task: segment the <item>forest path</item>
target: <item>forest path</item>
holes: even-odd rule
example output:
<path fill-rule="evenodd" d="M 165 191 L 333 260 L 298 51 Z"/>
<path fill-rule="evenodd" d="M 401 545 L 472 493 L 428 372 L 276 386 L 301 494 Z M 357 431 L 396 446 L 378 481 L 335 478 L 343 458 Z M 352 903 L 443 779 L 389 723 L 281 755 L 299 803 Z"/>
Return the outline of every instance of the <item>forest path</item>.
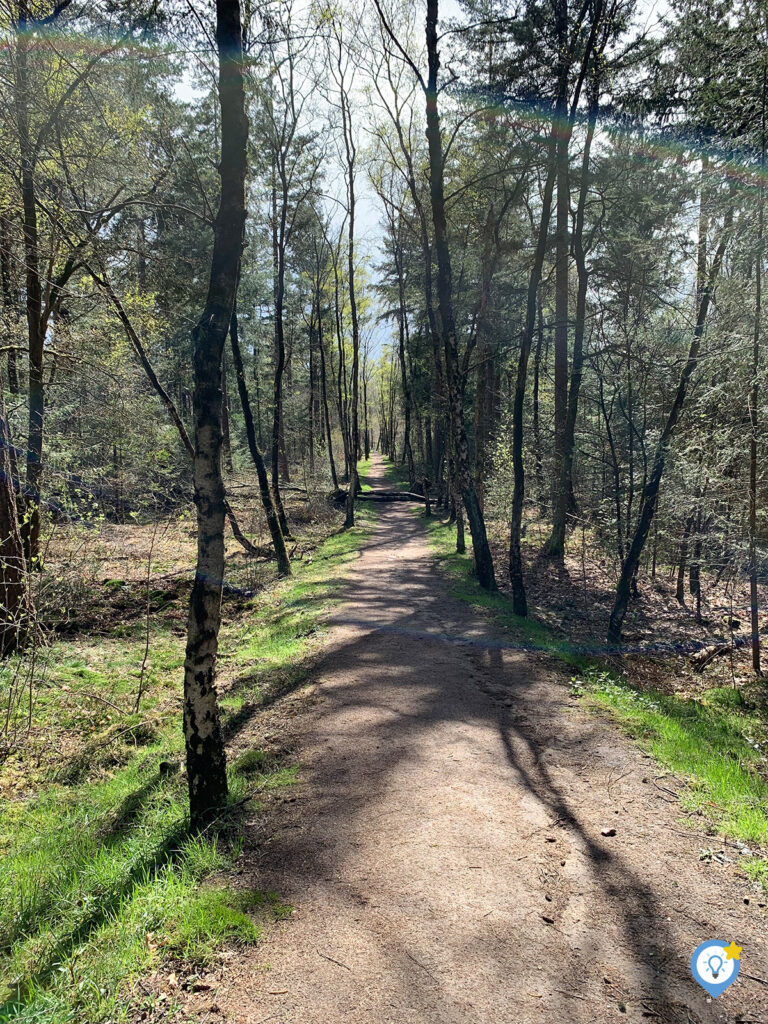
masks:
<path fill-rule="evenodd" d="M 508 1024 L 626 1021 L 677 1022 L 768 1022 L 768 987 L 744 976 L 768 977 L 765 912 L 757 907 L 758 895 L 727 866 L 699 862 L 699 850 L 714 841 L 680 824 L 680 806 L 665 793 L 660 770 L 609 722 L 580 711 L 547 661 L 504 645 L 480 616 L 448 596 L 448 585 L 429 550 L 423 523 L 400 503 L 380 506 L 378 525 L 346 582 L 347 603 L 334 614 L 332 634 L 313 678 L 316 702 L 294 722 L 302 772 L 295 798 L 270 817 L 271 838 L 245 854 L 245 884 L 276 891 L 296 909 L 290 918 L 269 928 L 264 943 L 229 960 L 215 998 L 218 1013 L 230 1022 L 320 1024 Z M 744 948 L 741 979 L 714 1003 L 694 982 L 689 971 L 690 953 L 704 939 L 734 940 Z M 383 484 L 382 461 L 375 457 L 372 485 Z"/>

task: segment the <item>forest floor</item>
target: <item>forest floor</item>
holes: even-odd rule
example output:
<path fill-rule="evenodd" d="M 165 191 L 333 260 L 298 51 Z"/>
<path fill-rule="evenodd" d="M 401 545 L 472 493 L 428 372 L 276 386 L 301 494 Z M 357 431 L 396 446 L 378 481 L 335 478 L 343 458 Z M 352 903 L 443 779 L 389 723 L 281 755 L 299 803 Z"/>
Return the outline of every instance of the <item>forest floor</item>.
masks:
<path fill-rule="evenodd" d="M 525 1024 L 536 1021 L 768 1024 L 768 957 L 765 903 L 738 866 L 739 850 L 722 859 L 705 855 L 713 840 L 703 818 L 686 819 L 663 771 L 606 716 L 587 712 L 566 686 L 570 673 L 554 658 L 513 641 L 480 610 L 458 599 L 432 548 L 423 519 L 402 504 L 382 505 L 374 534 L 342 573 L 346 602 L 335 612 L 321 658 L 296 692 L 302 711 L 284 715 L 277 703 L 253 724 L 247 740 L 257 746 L 277 730 L 300 761 L 300 782 L 246 823 L 237 886 L 274 891 L 295 909 L 291 915 L 268 926 L 263 944 L 231 951 L 198 992 L 184 996 L 184 1020 L 300 1024 Z M 705 939 L 735 940 L 743 949 L 740 980 L 714 1003 L 692 980 L 690 954 Z M 369 483 L 380 486 L 386 477 L 383 462 L 375 456 Z"/>
<path fill-rule="evenodd" d="M 701 609 L 697 620 L 695 599 L 689 592 L 688 572 L 685 579 L 684 604 L 676 600 L 677 566 L 659 563 L 654 571 L 647 556 L 640 577 L 638 594 L 631 602 L 625 623 L 622 670 L 635 684 L 674 693 L 698 694 L 714 685 L 744 688 L 755 682 L 751 664 L 750 601 L 748 577 L 736 567 L 721 575 L 708 565 L 701 567 Z M 532 502 L 527 510 L 523 548 L 526 589 L 531 617 L 569 640 L 572 651 L 599 657 L 607 655 L 606 635 L 620 569 L 618 558 L 610 556 L 605 541 L 600 541 L 591 530 L 575 527 L 569 534 L 565 556 L 560 561 L 544 554 L 551 530 L 551 512 L 537 515 Z M 500 590 L 512 596 L 509 581 L 509 531 L 507 519 L 488 519 L 488 531 Z M 762 582 L 758 589 L 759 629 L 768 638 L 768 587 Z M 699 653 L 717 647 L 720 652 L 701 672 L 694 662 Z"/>
<path fill-rule="evenodd" d="M 278 736 L 264 736 L 265 748 L 256 748 L 252 733 L 265 708 L 278 708 L 284 720 L 299 712 L 301 696 L 296 694 L 322 649 L 327 612 L 336 599 L 333 583 L 370 534 L 371 521 L 363 511 L 354 530 L 341 531 L 343 512 L 328 503 L 323 492 L 293 492 L 289 511 L 296 535 L 291 579 L 277 580 L 274 563 L 247 559 L 229 542 L 218 673 L 224 729 L 228 745 L 231 804 L 212 836 L 190 837 L 181 725 L 181 684 L 187 610 L 194 563 L 194 531 L 188 512 L 153 523 L 89 523 L 55 528 L 46 544 L 46 569 L 38 579 L 43 641 L 0 664 L 0 1020 L 23 1024 L 94 1024 L 177 1014 L 174 978 L 183 971 L 183 983 L 204 990 L 199 974 L 234 944 L 258 941 L 261 921 L 288 912 L 273 893 L 237 888 L 237 864 L 242 848 L 242 822 L 291 789 L 297 770 Z M 249 521 L 259 504 L 252 488 L 239 488 L 241 521 L 258 542 L 259 534 Z M 145 980 L 160 967 L 163 988 L 157 992 Z"/>

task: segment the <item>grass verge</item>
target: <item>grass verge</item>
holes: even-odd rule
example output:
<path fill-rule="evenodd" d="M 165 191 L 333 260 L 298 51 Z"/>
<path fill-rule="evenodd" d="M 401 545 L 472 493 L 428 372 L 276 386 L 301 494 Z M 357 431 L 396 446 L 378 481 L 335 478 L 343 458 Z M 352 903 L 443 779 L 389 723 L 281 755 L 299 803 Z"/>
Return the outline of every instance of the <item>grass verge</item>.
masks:
<path fill-rule="evenodd" d="M 264 919 L 288 912 L 276 896 L 229 885 L 226 874 L 243 846 L 237 804 L 250 795 L 249 815 L 262 794 L 293 782 L 297 768 L 272 752 L 249 748 L 229 766 L 233 810 L 215 837 L 190 837 L 187 830 L 186 787 L 181 768 L 183 758 L 180 687 L 184 637 L 171 621 L 153 623 L 140 712 L 133 709 L 144 642 L 139 636 L 111 636 L 95 644 L 60 640 L 47 653 L 46 681 L 32 707 L 36 745 L 16 749 L 2 767 L 3 795 L 0 823 L 0 1021 L 46 1024 L 127 1020 L 132 1012 L 128 995 L 130 980 L 174 958 L 192 969 L 209 961 L 222 944 L 255 942 Z M 373 514 L 363 509 L 356 528 L 330 536 L 305 562 L 295 564 L 293 576 L 245 602 L 223 627 L 221 637 L 224 727 L 230 741 L 237 739 L 253 713 L 304 679 L 328 608 L 350 563 L 370 532 Z M 52 743 L 61 749 L 47 759 L 46 748 Z"/>
<path fill-rule="evenodd" d="M 369 458 L 358 461 L 358 473 L 360 484 L 360 488 L 363 492 L 371 490 L 371 486 L 366 479 L 370 474 L 373 460 L 371 456 Z"/>
<path fill-rule="evenodd" d="M 386 482 L 394 489 L 405 490 L 409 489 L 409 481 L 406 464 L 391 461 L 387 456 L 383 456 Z"/>
<path fill-rule="evenodd" d="M 574 646 L 542 624 L 515 616 L 508 596 L 487 593 L 480 589 L 473 575 L 471 555 L 461 555 L 455 552 L 455 529 L 436 519 L 426 520 L 431 545 L 451 581 L 452 595 L 483 612 L 513 636 L 521 649 L 548 653 L 570 667 L 574 674 L 570 688 L 590 709 L 606 711 L 663 766 L 680 777 L 685 784 L 679 795 L 683 809 L 703 814 L 713 830 L 733 839 L 764 848 L 768 846 L 768 783 L 766 779 L 766 752 L 768 748 L 765 707 L 756 687 L 754 697 L 734 689 L 712 688 L 696 698 L 664 694 L 634 687 L 618 672 L 602 664 L 592 652 Z M 768 861 L 758 855 L 741 862 L 748 874 L 768 888 Z"/>

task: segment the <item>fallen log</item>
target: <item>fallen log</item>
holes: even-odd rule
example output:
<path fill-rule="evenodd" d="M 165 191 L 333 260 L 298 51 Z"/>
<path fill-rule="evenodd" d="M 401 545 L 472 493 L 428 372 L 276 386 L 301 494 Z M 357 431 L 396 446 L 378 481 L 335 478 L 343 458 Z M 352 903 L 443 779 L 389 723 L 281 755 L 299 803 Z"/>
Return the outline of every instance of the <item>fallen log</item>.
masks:
<path fill-rule="evenodd" d="M 726 643 L 709 646 L 704 648 L 691 655 L 689 659 L 695 673 L 699 673 L 716 658 L 730 652 L 732 644 Z"/>
<path fill-rule="evenodd" d="M 357 496 L 357 501 L 379 501 L 383 502 L 394 501 L 411 501 L 418 502 L 423 504 L 425 500 L 423 495 L 411 492 L 397 491 L 384 491 L 378 490 L 374 491 L 361 492 Z"/>

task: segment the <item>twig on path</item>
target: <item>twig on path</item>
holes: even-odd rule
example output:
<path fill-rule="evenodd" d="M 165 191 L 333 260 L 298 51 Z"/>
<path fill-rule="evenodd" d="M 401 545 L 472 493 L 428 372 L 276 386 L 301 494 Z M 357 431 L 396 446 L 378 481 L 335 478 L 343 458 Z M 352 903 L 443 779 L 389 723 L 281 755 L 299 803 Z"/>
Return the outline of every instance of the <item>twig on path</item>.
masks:
<path fill-rule="evenodd" d="M 521 838 L 520 841 L 522 842 L 526 841 L 545 829 L 551 828 L 568 819 L 564 817 L 559 817 L 545 824 L 534 830 Z"/>
<path fill-rule="evenodd" d="M 672 801 L 665 801 L 671 803 L 679 801 L 679 795 L 674 791 L 666 787 L 658 785 L 657 781 L 654 778 L 653 785 L 659 790 L 668 793 L 674 798 Z"/>
<path fill-rule="evenodd" d="M 434 975 L 428 967 L 413 956 L 405 949 L 406 954 L 411 961 L 415 964 L 421 968 L 437 983 L 437 980 Z"/>
<path fill-rule="evenodd" d="M 744 977 L 748 978 L 761 984 L 768 986 L 768 980 L 761 978 L 757 976 L 754 976 L 745 972 Z"/>
<path fill-rule="evenodd" d="M 316 953 L 323 958 L 336 965 L 348 970 L 348 971 L 352 972 L 352 968 L 346 964 L 324 954 L 316 949 Z"/>
<path fill-rule="evenodd" d="M 570 998 L 586 1001 L 586 997 L 584 997 L 575 993 L 569 992 L 565 990 L 554 990 L 558 993 Z"/>
<path fill-rule="evenodd" d="M 613 774 L 612 772 L 607 785 L 607 794 L 610 798 L 612 796 L 611 791 L 612 787 L 620 782 L 627 777 L 633 773 L 634 769 L 631 768 L 616 779 L 613 778 Z"/>

